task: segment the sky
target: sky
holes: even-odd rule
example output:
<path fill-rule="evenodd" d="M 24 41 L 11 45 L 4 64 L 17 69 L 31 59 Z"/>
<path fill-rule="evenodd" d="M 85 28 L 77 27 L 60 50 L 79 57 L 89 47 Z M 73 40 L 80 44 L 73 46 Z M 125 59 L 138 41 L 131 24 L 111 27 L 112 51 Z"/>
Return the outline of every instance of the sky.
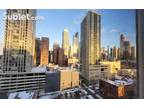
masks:
<path fill-rule="evenodd" d="M 37 16 L 41 16 L 45 18 L 42 20 L 38 20 L 36 23 L 36 37 L 49 37 L 50 47 L 51 49 L 52 47 L 54 42 L 58 42 L 60 45 L 61 47 L 62 41 L 62 33 L 64 29 L 65 28 L 69 29 L 70 41 L 71 45 L 72 43 L 73 35 L 77 32 L 79 32 L 79 38 L 80 36 L 80 25 L 82 21 L 86 14 L 89 10 L 85 10 L 73 9 L 72 10 L 66 9 L 61 10 L 61 9 L 52 10 L 50 9 L 37 9 Z M 122 9 L 118 10 L 115 9 L 111 10 L 107 9 L 105 10 L 101 9 L 99 10 L 92 10 L 95 11 L 100 15 L 101 15 L 101 46 L 103 47 L 107 47 L 108 45 L 111 47 L 115 45 L 118 47 L 119 47 L 119 37 L 121 33 L 122 33 L 127 36 L 127 37 L 131 42 L 132 45 L 135 45 L 135 10 L 126 10 Z M 1 18 L 3 18 L 3 12 L 4 14 L 5 10 L 0 10 L 0 54 L 2 53 L 2 49 L 4 41 L 4 33 L 5 21 Z"/>

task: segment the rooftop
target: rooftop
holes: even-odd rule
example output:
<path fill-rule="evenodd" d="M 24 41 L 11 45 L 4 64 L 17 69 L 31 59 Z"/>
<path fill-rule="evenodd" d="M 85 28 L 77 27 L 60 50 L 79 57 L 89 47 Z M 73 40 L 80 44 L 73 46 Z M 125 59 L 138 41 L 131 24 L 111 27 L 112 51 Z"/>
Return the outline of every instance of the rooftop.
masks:
<path fill-rule="evenodd" d="M 130 85 L 134 83 L 134 80 L 130 78 L 123 78 L 121 79 L 115 79 L 114 81 L 112 80 L 105 80 L 105 79 L 103 80 L 113 85 L 119 86 L 120 85 Z"/>
<path fill-rule="evenodd" d="M 34 95 L 34 92 L 21 91 L 23 92 L 18 92 L 10 93 L 8 97 L 8 99 L 32 99 Z"/>

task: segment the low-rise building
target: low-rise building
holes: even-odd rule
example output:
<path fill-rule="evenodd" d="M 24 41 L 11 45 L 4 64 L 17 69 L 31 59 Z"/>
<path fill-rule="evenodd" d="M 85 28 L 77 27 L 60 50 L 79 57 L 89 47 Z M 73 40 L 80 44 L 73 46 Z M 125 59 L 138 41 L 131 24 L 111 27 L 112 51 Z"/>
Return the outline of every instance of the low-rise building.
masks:
<path fill-rule="evenodd" d="M 113 80 L 109 80 L 101 79 L 99 82 L 100 95 L 104 98 L 109 98 L 113 99 L 122 98 L 132 98 L 134 97 L 134 93 L 135 87 L 134 83 L 132 79 L 117 80 L 111 81 Z"/>
<path fill-rule="evenodd" d="M 122 69 L 118 70 L 118 73 L 117 74 L 121 76 L 125 76 L 133 78 L 137 78 L 136 77 L 137 70 L 135 69 Z"/>
<path fill-rule="evenodd" d="M 99 79 L 103 78 L 106 79 L 110 79 L 114 77 L 117 72 L 121 67 L 120 66 L 120 61 L 102 61 L 98 64 L 93 65 L 89 65 L 89 76 L 88 76 L 90 83 L 97 83 Z"/>
<path fill-rule="evenodd" d="M 61 90 L 59 91 L 64 90 L 69 88 L 78 87 L 79 85 L 79 72 L 71 70 L 60 70 L 56 72 L 48 72 L 46 76 L 46 92 L 58 91 Z"/>
<path fill-rule="evenodd" d="M 22 91 L 35 90 L 39 91 L 40 90 L 44 90 L 45 88 L 45 81 L 46 73 L 44 72 L 22 72 L 18 73 L 14 72 L 10 72 L 8 73 L 0 73 L 0 93 L 4 93 L 17 92 Z"/>
<path fill-rule="evenodd" d="M 100 64 L 109 65 L 109 71 L 111 75 L 113 75 L 117 74 L 118 70 L 121 69 L 121 62 L 119 61 L 101 61 Z"/>
<path fill-rule="evenodd" d="M 120 68 L 114 65 L 104 63 L 102 64 L 103 63 L 99 64 L 93 65 L 89 67 L 90 72 L 89 76 L 92 82 L 96 82 L 101 79 L 112 79 L 113 78 L 115 74 L 113 73 L 117 73 L 117 72 Z"/>
<path fill-rule="evenodd" d="M 74 57 L 70 58 L 68 60 L 68 65 L 76 64 L 76 63 L 80 61 L 76 58 Z"/>

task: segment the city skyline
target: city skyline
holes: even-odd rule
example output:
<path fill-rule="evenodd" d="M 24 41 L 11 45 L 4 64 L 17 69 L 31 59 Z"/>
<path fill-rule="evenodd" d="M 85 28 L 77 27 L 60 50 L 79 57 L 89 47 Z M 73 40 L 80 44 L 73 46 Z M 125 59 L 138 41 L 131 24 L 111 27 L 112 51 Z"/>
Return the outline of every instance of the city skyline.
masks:
<path fill-rule="evenodd" d="M 112 42 L 116 40 L 120 42 L 120 48 L 116 49 L 117 44 L 112 43 L 107 46 L 107 50 L 101 47 L 101 34 L 106 33 L 108 36 L 108 32 L 104 32 L 102 26 L 102 15 L 97 12 L 93 10 L 88 11 L 82 21 L 80 25 L 80 44 L 78 41 L 79 32 L 75 32 L 73 39 L 73 46 L 70 46 L 69 33 L 69 28 L 65 28 L 62 33 L 62 39 L 61 48 L 57 42 L 52 43 L 54 50 L 49 50 L 50 42 L 50 37 L 42 37 L 37 38 L 35 34 L 36 32 L 35 28 L 36 28 L 35 20 L 31 20 L 28 18 L 37 18 L 43 15 L 36 15 L 36 9 L 7 9 L 6 14 L 8 18 L 5 23 L 4 52 L 1 56 L 0 67 L 0 82 L 1 80 L 0 89 L 0 97 L 2 94 L 5 98 L 9 98 L 9 93 L 25 91 L 33 91 L 34 95 L 32 98 L 46 98 L 42 96 L 46 96 L 48 98 L 46 93 L 57 91 L 60 91 L 57 96 L 52 98 L 69 99 L 67 98 L 78 99 L 83 99 L 120 98 L 136 98 L 134 81 L 135 81 L 137 73 L 137 63 L 135 53 L 135 47 L 131 47 L 130 41 L 132 41 L 130 37 L 123 33 L 117 38 L 108 38 L 109 41 L 113 40 Z M 68 96 L 67 92 L 63 95 L 61 91 L 73 89 L 75 91 L 70 95 Z M 117 22 L 117 26 L 121 28 L 122 27 L 127 31 L 132 31 L 132 28 L 126 26 L 130 30 L 126 30 L 125 26 L 121 26 L 122 22 Z M 117 29 L 113 29 L 109 32 L 112 33 L 119 34 L 119 31 Z M 122 21 L 122 16 L 127 17 L 119 14 L 118 18 Z M 59 20 L 53 20 L 58 22 L 55 23 L 59 25 Z M 76 54 L 77 56 L 74 55 L 74 50 L 77 50 Z M 15 98 L 21 98 L 17 94 Z M 113 20 L 111 24 L 115 23 L 114 18 Z M 110 26 L 109 22 L 103 24 L 106 24 Z M 131 26 L 135 24 L 131 22 Z M 24 17 L 28 15 L 31 17 Z M 65 18 L 64 21 L 68 21 Z M 57 25 L 53 26 L 57 28 Z M 37 26 L 42 28 L 43 30 L 42 26 Z M 71 11 L 66 11 L 69 13 Z M 128 23 L 126 21 L 125 25 Z M 77 45 L 78 49 L 75 47 Z M 116 55 L 117 52 L 119 56 Z M 51 74 L 53 76 L 48 76 Z M 60 40 L 59 38 L 56 39 Z"/>
<path fill-rule="evenodd" d="M 62 43 L 62 33 L 65 28 L 67 28 L 69 29 L 70 41 L 70 45 L 72 45 L 73 41 L 73 36 L 77 31 L 81 36 L 80 31 L 80 24 L 82 21 L 88 10 L 80 9 L 82 10 L 62 10 L 54 9 L 56 10 L 51 9 L 45 10 L 41 9 L 39 10 L 38 8 L 37 12 L 37 16 L 42 16 L 45 18 L 42 20 L 36 21 L 36 37 L 49 37 L 50 43 L 50 50 L 52 47 L 54 42 L 58 42 L 60 45 L 61 47 Z M 101 19 L 102 19 L 101 24 L 102 22 L 101 32 L 101 36 L 102 40 L 101 45 L 103 47 L 107 47 L 107 45 L 111 46 L 111 47 L 115 45 L 118 47 L 119 47 L 119 39 L 120 33 L 122 33 L 127 36 L 131 43 L 131 44 L 135 46 L 135 21 L 134 23 L 135 18 L 134 16 L 135 10 L 105 10 L 102 9 L 98 10 L 92 10 L 95 11 L 102 16 Z M 2 40 L 0 40 L 0 54 L 2 54 L 2 45 L 4 42 L 4 25 L 5 21 L 2 20 L 3 11 L 4 12 L 6 11 L 4 10 L 0 10 L 0 36 Z M 110 36 L 110 38 L 107 37 Z"/>

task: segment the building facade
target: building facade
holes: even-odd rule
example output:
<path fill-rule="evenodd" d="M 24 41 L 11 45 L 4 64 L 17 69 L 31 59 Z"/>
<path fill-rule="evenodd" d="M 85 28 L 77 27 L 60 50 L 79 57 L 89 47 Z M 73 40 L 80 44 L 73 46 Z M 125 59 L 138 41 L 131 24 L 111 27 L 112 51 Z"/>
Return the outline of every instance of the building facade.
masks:
<path fill-rule="evenodd" d="M 62 47 L 64 50 L 64 55 L 68 57 L 69 57 L 69 50 L 70 46 L 69 39 L 69 33 L 68 29 L 64 29 L 64 30 L 62 34 Z"/>
<path fill-rule="evenodd" d="M 45 37 L 42 37 L 41 40 L 41 46 L 40 44 L 41 51 L 40 64 L 41 65 L 48 65 L 49 63 L 49 38 Z"/>
<path fill-rule="evenodd" d="M 110 73 L 113 74 L 117 74 L 117 71 L 121 69 L 121 62 L 119 61 L 102 61 L 100 62 L 101 64 L 110 65 Z"/>
<path fill-rule="evenodd" d="M 120 36 L 120 51 L 121 59 L 126 60 L 131 59 L 131 45 L 129 40 L 122 34 Z"/>
<path fill-rule="evenodd" d="M 9 72 L 13 71 L 18 72 L 25 72 L 30 71 L 34 63 L 33 64 L 34 60 L 35 40 L 35 20 L 30 20 L 26 19 L 22 20 L 12 20 L 8 19 L 6 20 L 5 33 L 4 47 L 3 56 L 4 54 L 3 63 L 3 72 Z M 17 15 L 28 15 L 31 17 L 35 17 L 36 15 L 36 10 L 22 9 L 7 9 L 6 11 L 6 15 L 10 17 L 10 16 Z"/>
<path fill-rule="evenodd" d="M 113 49 L 113 54 L 112 54 L 114 59 L 118 59 L 118 54 L 116 46 L 114 46 Z"/>
<path fill-rule="evenodd" d="M 60 66 L 64 66 L 65 65 L 64 58 L 64 49 L 63 48 L 59 48 L 58 51 L 58 65 Z"/>
<path fill-rule="evenodd" d="M 3 55 L 4 55 L 3 62 L 3 70 L 4 71 L 0 72 L 0 93 L 5 93 L 21 91 L 28 90 L 40 90 L 45 88 L 45 73 L 35 73 L 31 72 L 32 66 L 34 65 L 35 45 L 35 20 L 29 20 L 26 18 L 27 19 L 19 20 L 8 19 L 6 20 L 5 35 L 5 41 Z M 10 9 L 6 10 L 6 16 L 17 15 L 28 15 L 31 17 L 35 17 L 36 15 L 36 10 L 28 9 Z"/>
<path fill-rule="evenodd" d="M 58 64 L 58 51 L 60 47 L 58 43 L 54 43 L 53 48 L 53 60 L 54 64 Z"/>
<path fill-rule="evenodd" d="M 0 73 L 0 94 L 3 93 L 15 92 L 22 91 L 37 90 L 37 91 L 42 90 L 46 89 L 45 88 L 45 86 L 46 80 L 45 82 L 46 74 L 45 72 L 20 72 L 19 74 L 14 72 L 10 72 L 8 73 Z"/>
<path fill-rule="evenodd" d="M 117 51 L 117 58 L 119 61 L 121 57 L 120 52 L 120 48 L 118 48 Z"/>
<path fill-rule="evenodd" d="M 79 72 L 71 70 L 59 70 L 59 71 L 51 73 L 47 73 L 46 82 L 46 86 L 47 84 L 46 88 L 46 92 L 62 91 L 63 90 L 76 87 L 79 87 Z"/>
<path fill-rule="evenodd" d="M 78 55 L 79 51 L 79 36 L 78 32 L 76 33 L 75 34 L 73 38 L 73 57 L 78 58 L 79 54 Z"/>
<path fill-rule="evenodd" d="M 126 39 L 126 38 L 123 33 L 122 35 L 121 33 L 120 38 L 120 58 L 123 58 L 124 49 L 124 45 L 123 44 Z"/>
<path fill-rule="evenodd" d="M 100 30 L 101 28 L 101 19 L 100 15 L 97 14 L 97 13 L 90 11 L 89 11 L 83 20 L 81 24 L 81 48 L 80 52 L 81 50 L 80 58 L 81 68 L 82 76 L 90 83 L 92 81 L 93 81 L 91 77 L 91 73 L 93 66 L 94 65 L 100 60 L 100 56 L 101 34 Z M 95 80 L 97 80 L 96 77 Z"/>
<path fill-rule="evenodd" d="M 52 63 L 53 63 L 53 50 L 49 50 L 49 62 Z"/>
<path fill-rule="evenodd" d="M 123 45 L 124 43 L 124 47 L 123 58 L 125 60 L 131 59 L 131 46 L 130 41 L 126 40 L 128 41 L 124 41 Z"/>
<path fill-rule="evenodd" d="M 136 51 L 135 46 L 131 46 L 131 60 L 136 60 Z"/>
<path fill-rule="evenodd" d="M 41 50 L 40 46 L 41 42 L 40 38 L 36 38 L 35 41 L 35 56 L 34 54 L 35 63 L 34 61 L 35 66 L 39 66 L 40 64 Z"/>
<path fill-rule="evenodd" d="M 110 99 L 126 99 L 133 98 L 134 96 L 134 91 L 135 85 L 133 83 L 129 83 L 125 81 L 121 80 L 119 80 L 115 81 L 102 79 L 102 80 L 99 81 L 100 94 L 103 98 Z"/>

